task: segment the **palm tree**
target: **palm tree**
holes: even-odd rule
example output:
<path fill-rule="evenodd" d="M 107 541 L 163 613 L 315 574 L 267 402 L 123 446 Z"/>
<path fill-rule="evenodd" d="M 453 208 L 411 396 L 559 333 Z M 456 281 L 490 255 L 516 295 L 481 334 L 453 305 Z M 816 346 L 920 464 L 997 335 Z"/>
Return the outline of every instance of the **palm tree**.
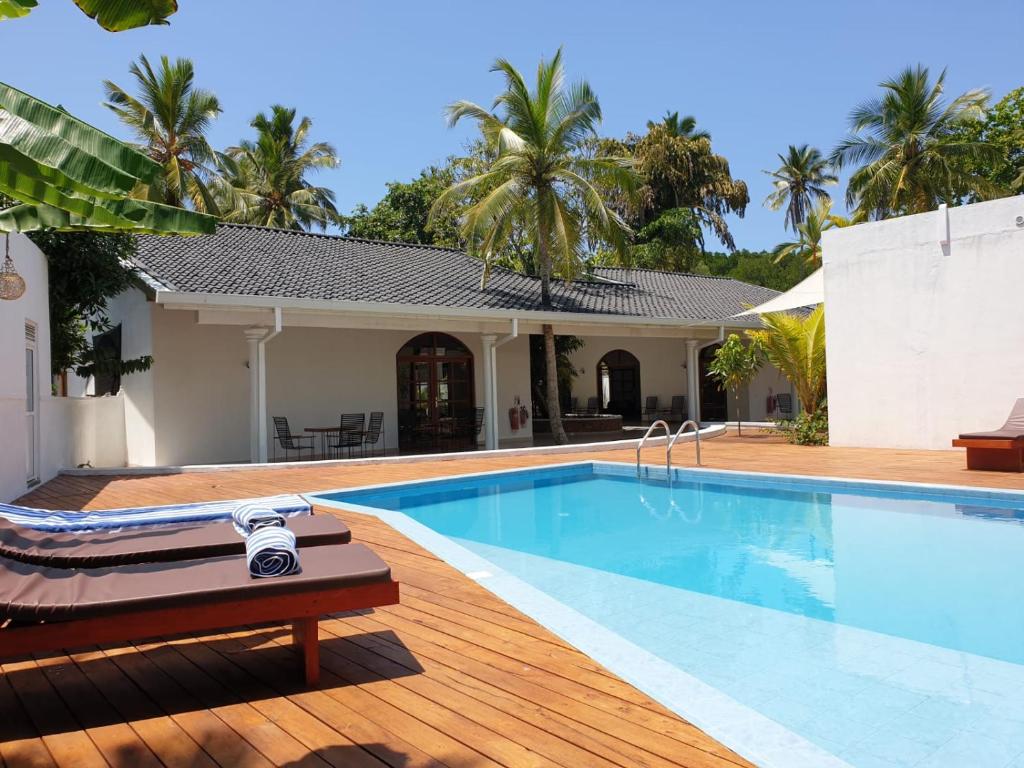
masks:
<path fill-rule="evenodd" d="M 312 121 L 304 116 L 294 125 L 296 110 L 273 104 L 269 115 L 260 112 L 250 124 L 258 133 L 255 141 L 242 141 L 238 146 L 228 148 L 223 159 L 225 179 L 218 187 L 218 193 L 227 211 L 224 218 L 229 221 L 300 230 L 316 226 L 325 229 L 330 224 L 341 223 L 342 219 L 336 209 L 334 192 L 328 188 L 311 185 L 305 178 L 309 172 L 338 167 L 339 160 L 333 146 L 323 141 L 307 145 Z"/>
<path fill-rule="evenodd" d="M 765 328 L 746 332 L 753 342 L 757 345 L 768 361 L 782 372 L 794 386 L 805 412 L 812 416 L 823 404 L 826 388 L 826 367 L 824 305 L 819 305 L 807 317 L 784 312 L 766 313 L 760 317 Z"/>
<path fill-rule="evenodd" d="M 830 197 L 824 186 L 838 183 L 838 177 L 830 170 L 828 162 L 817 148 L 804 144 L 798 147 L 790 144 L 786 155 L 779 154 L 780 166 L 774 171 L 764 171 L 773 178 L 774 191 L 765 198 L 765 205 L 776 211 L 786 205 L 785 225 L 796 232 L 799 224 L 803 223 L 814 201 L 827 201 Z"/>
<path fill-rule="evenodd" d="M 134 97 L 111 81 L 104 81 L 106 105 L 133 131 L 142 151 L 162 167 L 164 173 L 152 183 L 138 187 L 136 194 L 152 201 L 180 207 L 187 201 L 198 211 L 218 214 L 218 209 L 208 182 L 216 175 L 210 166 L 216 162 L 216 154 L 205 138 L 206 130 L 221 111 L 218 99 L 212 92 L 194 87 L 194 65 L 189 59 L 181 58 L 171 62 L 167 56 L 162 56 L 159 69 L 155 71 L 145 56 L 140 54 L 138 62 L 133 62 L 129 70 L 136 81 L 138 96 Z"/>
<path fill-rule="evenodd" d="M 530 90 L 521 74 L 507 61 L 499 58 L 491 69 L 504 75 L 505 87 L 493 102 L 492 111 L 469 101 L 457 101 L 446 109 L 450 126 L 465 118 L 476 120 L 488 144 L 495 149 L 494 159 L 482 172 L 451 185 L 432 207 L 432 216 L 447 203 L 481 191 L 483 195 L 465 214 L 462 230 L 470 251 L 489 261 L 516 224 L 530 234 L 541 284 L 541 306 L 552 308 L 550 284 L 556 262 L 562 276 L 568 277 L 578 270 L 583 234 L 597 235 L 621 251 L 631 230 L 606 201 L 598 189 L 613 186 L 632 188 L 637 183 L 630 161 L 619 157 L 597 156 L 584 151 L 587 140 L 593 138 L 602 114 L 598 100 L 586 81 L 566 86 L 560 49 L 550 62 L 540 61 L 534 91 Z M 547 408 L 554 438 L 559 443 L 567 442 L 560 415 L 554 330 L 551 324 L 544 324 Z"/>
<path fill-rule="evenodd" d="M 807 213 L 805 219 L 796 226 L 797 239 L 782 243 L 772 250 L 775 263 L 779 263 L 787 257 L 793 255 L 801 259 L 814 270 L 821 265 L 821 240 L 823 232 L 837 224 L 831 214 L 831 200 L 826 200 L 818 203 Z"/>
<path fill-rule="evenodd" d="M 679 112 L 667 112 L 660 122 L 654 121 L 647 121 L 647 127 L 649 131 L 660 125 L 672 136 L 690 139 L 702 139 L 711 140 L 711 134 L 705 130 L 697 130 L 695 117 L 690 115 L 680 116 Z"/>
<path fill-rule="evenodd" d="M 850 115 L 851 134 L 839 143 L 830 158 L 836 167 L 858 166 L 850 180 L 847 192 L 847 206 L 860 208 L 875 218 L 930 211 L 942 202 L 953 204 L 969 193 L 983 199 L 999 194 L 995 185 L 969 170 L 966 161 L 994 160 L 999 150 L 989 143 L 963 137 L 955 129 L 982 116 L 988 101 L 988 92 L 980 89 L 965 92 L 948 103 L 943 100 L 945 69 L 934 83 L 930 82 L 928 69 L 918 65 L 881 84 L 884 94 L 857 107 Z"/>

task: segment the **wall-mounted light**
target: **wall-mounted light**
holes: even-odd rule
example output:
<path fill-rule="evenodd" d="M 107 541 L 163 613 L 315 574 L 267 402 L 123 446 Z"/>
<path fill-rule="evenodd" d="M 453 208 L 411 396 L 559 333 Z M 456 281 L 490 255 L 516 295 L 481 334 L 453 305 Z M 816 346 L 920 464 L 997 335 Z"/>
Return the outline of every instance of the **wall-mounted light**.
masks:
<path fill-rule="evenodd" d="M 10 255 L 9 244 L 9 234 L 5 234 L 5 256 L 2 267 L 0 267 L 0 300 L 17 300 L 25 293 L 26 283 L 16 270 L 13 260 Z"/>

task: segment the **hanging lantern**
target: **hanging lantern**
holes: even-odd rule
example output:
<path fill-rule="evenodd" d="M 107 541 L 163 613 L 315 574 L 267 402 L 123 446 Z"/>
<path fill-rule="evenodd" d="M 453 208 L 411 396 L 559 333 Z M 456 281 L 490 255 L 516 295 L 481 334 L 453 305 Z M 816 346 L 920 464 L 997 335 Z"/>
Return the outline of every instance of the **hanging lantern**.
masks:
<path fill-rule="evenodd" d="M 5 256 L 0 273 L 0 300 L 15 300 L 21 297 L 26 289 L 26 283 L 16 270 L 14 263 L 10 255 L 8 233 L 5 237 Z"/>

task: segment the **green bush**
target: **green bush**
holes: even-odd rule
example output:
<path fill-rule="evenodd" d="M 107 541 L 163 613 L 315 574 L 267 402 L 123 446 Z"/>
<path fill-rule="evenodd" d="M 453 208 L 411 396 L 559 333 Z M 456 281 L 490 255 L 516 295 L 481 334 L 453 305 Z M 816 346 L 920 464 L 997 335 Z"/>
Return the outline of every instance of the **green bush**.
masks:
<path fill-rule="evenodd" d="M 814 414 L 800 413 L 796 419 L 783 421 L 778 423 L 775 431 L 784 434 L 791 443 L 802 445 L 823 446 L 828 444 L 828 421 L 827 408 L 823 406 Z"/>

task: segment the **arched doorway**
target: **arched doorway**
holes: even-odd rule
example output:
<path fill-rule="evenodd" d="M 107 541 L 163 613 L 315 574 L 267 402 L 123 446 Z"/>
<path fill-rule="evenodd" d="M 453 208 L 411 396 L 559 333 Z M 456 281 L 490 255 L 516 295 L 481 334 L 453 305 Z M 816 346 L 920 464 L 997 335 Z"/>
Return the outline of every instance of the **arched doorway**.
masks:
<path fill-rule="evenodd" d="M 727 421 L 727 392 L 719 387 L 717 381 L 708 374 L 708 367 L 714 357 L 715 353 L 721 345 L 717 344 L 701 349 L 699 363 L 700 417 L 701 421 L 723 422 Z"/>
<path fill-rule="evenodd" d="M 640 364 L 636 357 L 629 352 L 621 349 L 609 352 L 602 357 L 597 366 L 597 390 L 601 412 L 620 414 L 627 420 L 638 420 L 641 415 L 641 397 Z"/>
<path fill-rule="evenodd" d="M 443 333 L 424 333 L 408 341 L 398 352 L 396 359 L 398 407 L 399 449 L 403 451 L 429 450 L 437 446 L 439 440 L 461 419 L 471 417 L 475 404 L 473 380 L 473 356 L 469 349 L 458 339 Z"/>

